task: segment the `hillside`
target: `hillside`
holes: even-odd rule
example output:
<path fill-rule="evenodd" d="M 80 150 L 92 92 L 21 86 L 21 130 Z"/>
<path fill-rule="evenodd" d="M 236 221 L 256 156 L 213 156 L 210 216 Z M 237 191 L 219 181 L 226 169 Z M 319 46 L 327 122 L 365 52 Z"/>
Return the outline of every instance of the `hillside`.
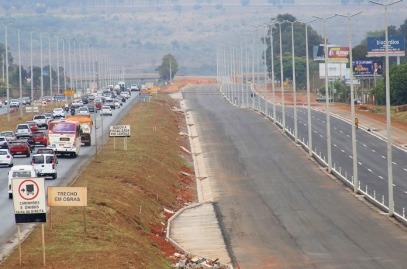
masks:
<path fill-rule="evenodd" d="M 296 5 L 276 6 L 268 5 L 266 1 L 250 1 L 249 5 L 243 6 L 237 1 L 225 1 L 221 4 L 213 1 L 198 6 L 190 1 L 160 1 L 164 4 L 147 5 L 147 1 L 116 1 L 122 5 L 108 5 L 109 1 L 102 1 L 107 5 L 91 5 L 96 1 L 80 1 L 84 5 L 74 5 L 75 1 L 71 1 L 71 5 L 61 8 L 50 8 L 40 15 L 31 8 L 27 8 L 2 10 L 5 16 L 13 21 L 13 25 L 18 26 L 24 25 L 64 36 L 68 39 L 85 44 L 89 44 L 102 53 L 106 54 L 115 65 L 123 66 L 131 72 L 153 72 L 160 63 L 163 55 L 171 52 L 178 60 L 181 74 L 216 74 L 216 47 L 222 43 L 237 42 L 238 35 L 247 35 L 248 39 L 252 39 L 253 25 L 268 23 L 271 17 L 286 13 L 292 14 L 300 20 L 309 21 L 314 15 L 323 16 L 332 15 L 333 11 L 348 14 L 362 9 L 364 13 L 354 18 L 353 27 L 354 31 L 353 42 L 357 45 L 366 35 L 367 31 L 382 30 L 384 21 L 382 8 L 367 4 L 359 5 L 331 5 L 311 4 L 305 5 L 306 1 L 296 1 Z M 330 42 L 347 45 L 347 30 L 345 18 L 333 18 L 328 25 L 328 38 Z M 29 30 L 21 29 L 23 65 L 29 66 L 29 49 L 30 41 Z M 389 23 L 398 26 L 406 19 L 402 8 L 389 8 Z M 10 28 L 9 33 L 9 42 L 13 55 L 17 55 L 17 45 L 16 28 Z M 38 58 L 39 41 L 38 33 L 34 33 L 34 49 Z M 323 36 L 323 28 L 321 22 L 315 22 L 312 26 Z M 56 38 L 53 37 L 51 45 L 55 51 Z M 0 31 L 0 40 L 4 40 L 4 32 Z M 406 3 L 397 4 L 405 7 Z M 46 44 L 43 49 L 49 49 Z M 313 1 L 314 4 L 322 1 Z"/>

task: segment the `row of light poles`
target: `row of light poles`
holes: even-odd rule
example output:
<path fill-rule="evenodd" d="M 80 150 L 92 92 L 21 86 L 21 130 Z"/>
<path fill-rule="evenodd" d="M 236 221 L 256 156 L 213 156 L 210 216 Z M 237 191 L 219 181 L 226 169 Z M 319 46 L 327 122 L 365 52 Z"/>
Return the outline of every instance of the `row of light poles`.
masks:
<path fill-rule="evenodd" d="M 299 21 L 273 21 L 269 25 L 252 25 L 254 28 L 252 45 L 251 49 L 246 42 L 246 54 L 245 61 L 243 58 L 242 45 L 240 41 L 241 50 L 240 59 L 235 60 L 234 55 L 226 51 L 234 51 L 234 43 L 219 46 L 217 55 L 223 59 L 217 61 L 218 67 L 218 77 L 221 82 L 226 82 L 228 91 L 226 93 L 227 97 L 233 96 L 233 89 L 235 82 L 235 78 L 240 75 L 236 74 L 233 66 L 240 63 L 240 74 L 243 84 L 244 70 L 243 66 L 246 65 L 246 77 L 249 75 L 248 70 L 250 57 L 251 59 L 251 70 L 252 86 L 255 90 L 255 73 L 257 73 L 257 81 L 259 85 L 260 65 L 260 56 L 263 52 L 259 51 L 259 47 L 255 43 L 255 39 L 259 40 L 257 33 L 260 28 L 264 26 L 269 30 L 271 71 L 272 100 L 273 108 L 273 122 L 276 123 L 275 75 L 274 64 L 274 50 L 273 31 L 274 27 L 278 26 L 279 43 L 280 73 L 282 121 L 282 128 L 285 133 L 286 127 L 285 112 L 284 83 L 282 41 L 282 36 L 281 32 L 282 24 L 287 23 L 291 23 L 291 45 L 293 86 L 294 114 L 294 138 L 297 143 L 298 141 L 296 90 L 295 57 L 294 43 L 294 24 Z M 349 15 L 335 14 L 325 17 L 313 16 L 314 20 L 304 23 L 305 27 L 306 59 L 306 80 L 308 111 L 308 154 L 312 157 L 312 141 L 310 95 L 310 76 L 308 48 L 308 28 L 311 23 L 317 20 L 322 20 L 324 29 L 323 36 L 324 40 L 325 60 L 324 58 L 325 72 L 324 76 L 325 82 L 326 129 L 327 133 L 327 169 L 330 174 L 332 171 L 332 149 L 331 132 L 329 98 L 328 84 L 329 80 L 328 67 L 328 56 L 327 33 L 326 24 L 329 19 L 336 17 L 342 17 L 348 19 L 348 31 L 350 75 L 352 134 L 353 185 L 355 195 L 359 190 L 357 151 L 356 143 L 355 102 L 355 94 L 353 82 L 352 34 L 352 18 L 362 13 L 361 11 Z M 398 0 L 387 4 L 384 4 L 373 1 L 368 1 L 374 4 L 380 5 L 385 8 L 385 30 L 386 56 L 386 114 L 387 136 L 388 188 L 388 195 L 389 215 L 394 215 L 393 182 L 392 168 L 391 137 L 390 90 L 389 73 L 388 46 L 387 11 L 388 7 L 402 1 Z M 257 72 L 255 72 L 255 61 L 257 61 Z M 266 60 L 266 54 L 264 51 L 264 65 Z M 266 45 L 266 35 L 264 35 L 264 42 Z M 243 85 L 241 89 L 243 96 Z M 228 68 L 228 64 L 232 65 Z M 248 91 L 246 95 L 248 98 Z"/>
<path fill-rule="evenodd" d="M 43 34 L 48 32 L 48 57 L 49 95 L 52 96 L 56 93 L 63 94 L 65 89 L 71 89 L 77 92 L 80 88 L 83 92 L 88 87 L 87 82 L 96 84 L 98 89 L 104 86 L 116 84 L 116 82 L 124 79 L 124 67 L 120 65 L 115 65 L 106 54 L 96 49 L 90 44 L 78 42 L 67 35 L 54 34 L 49 31 L 23 26 L 12 26 L 12 21 L 0 21 L 4 25 L 5 41 L 5 70 L 6 100 L 10 101 L 9 62 L 9 30 L 10 26 L 17 30 L 17 45 L 19 88 L 20 93 L 18 97 L 23 98 L 22 58 L 21 47 L 21 29 L 29 31 L 30 35 L 30 71 L 31 77 L 30 81 L 31 93 L 31 100 L 34 100 L 34 57 L 35 53 L 33 43 L 34 32 L 39 33 L 39 43 L 40 78 L 40 98 L 44 97 L 44 65 L 43 57 L 45 52 L 43 50 Z M 57 84 L 55 88 L 53 84 L 52 63 L 52 37 L 54 36 L 56 40 L 56 55 L 54 63 L 56 60 Z M 7 105 L 7 118 L 10 122 L 10 107 Z M 63 81 L 60 80 L 60 68 L 63 68 Z M 60 57 L 62 53 L 62 67 L 60 65 Z M 20 106 L 20 116 L 23 113 L 22 106 Z M 60 41 L 62 41 L 62 52 L 60 46 Z M 100 68 L 95 68 L 97 63 Z M 99 70 L 99 74 L 96 74 L 96 70 Z M 66 64 L 68 64 L 68 70 Z"/>

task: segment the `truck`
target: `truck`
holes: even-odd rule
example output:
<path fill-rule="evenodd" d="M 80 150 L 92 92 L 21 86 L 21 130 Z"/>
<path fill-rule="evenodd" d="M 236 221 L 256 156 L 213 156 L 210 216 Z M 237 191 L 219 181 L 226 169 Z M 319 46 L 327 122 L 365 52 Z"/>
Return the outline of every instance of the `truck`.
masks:
<path fill-rule="evenodd" d="M 75 115 L 73 116 L 67 116 L 66 119 L 68 121 L 76 121 L 80 123 L 81 129 L 81 140 L 84 144 L 86 146 L 90 146 L 91 144 L 91 134 L 93 125 L 93 121 L 91 116 L 89 115 Z"/>

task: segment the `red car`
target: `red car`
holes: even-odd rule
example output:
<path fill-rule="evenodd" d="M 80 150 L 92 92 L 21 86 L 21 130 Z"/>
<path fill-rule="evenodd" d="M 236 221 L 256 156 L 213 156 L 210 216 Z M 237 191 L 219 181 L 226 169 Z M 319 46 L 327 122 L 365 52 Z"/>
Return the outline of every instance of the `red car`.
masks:
<path fill-rule="evenodd" d="M 18 140 L 11 142 L 9 145 L 9 150 L 11 155 L 26 155 L 26 157 L 30 157 L 31 151 L 31 150 L 30 146 L 26 140 Z"/>
<path fill-rule="evenodd" d="M 45 147 L 48 146 L 48 138 L 46 133 L 41 131 L 36 131 L 38 132 L 33 132 L 32 135 L 35 141 L 35 144 L 37 144 L 45 146 Z"/>
<path fill-rule="evenodd" d="M 28 124 L 31 130 L 31 132 L 37 132 L 39 128 L 36 122 L 32 121 L 27 121 L 26 123 Z"/>
<path fill-rule="evenodd" d="M 102 104 L 102 102 L 98 101 L 96 101 L 95 104 L 95 106 L 97 110 L 101 110 Z"/>

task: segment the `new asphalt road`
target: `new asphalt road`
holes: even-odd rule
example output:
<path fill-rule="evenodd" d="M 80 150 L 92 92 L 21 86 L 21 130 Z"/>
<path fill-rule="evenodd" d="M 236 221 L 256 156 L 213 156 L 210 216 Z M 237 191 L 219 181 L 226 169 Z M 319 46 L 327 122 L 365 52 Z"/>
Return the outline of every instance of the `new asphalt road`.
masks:
<path fill-rule="evenodd" d="M 212 187 L 226 238 L 231 247 L 232 255 L 241 268 L 404 268 L 407 263 L 407 250 L 406 230 L 402 225 L 396 224 L 363 201 L 358 199 L 337 180 L 327 174 L 296 144 L 289 139 L 268 119 L 256 112 L 234 106 L 227 102 L 213 86 L 200 85 L 184 91 L 184 96 L 195 120 L 202 149 L 206 161 L 208 175 L 213 181 Z M 332 142 L 341 146 L 344 142 Z"/>

